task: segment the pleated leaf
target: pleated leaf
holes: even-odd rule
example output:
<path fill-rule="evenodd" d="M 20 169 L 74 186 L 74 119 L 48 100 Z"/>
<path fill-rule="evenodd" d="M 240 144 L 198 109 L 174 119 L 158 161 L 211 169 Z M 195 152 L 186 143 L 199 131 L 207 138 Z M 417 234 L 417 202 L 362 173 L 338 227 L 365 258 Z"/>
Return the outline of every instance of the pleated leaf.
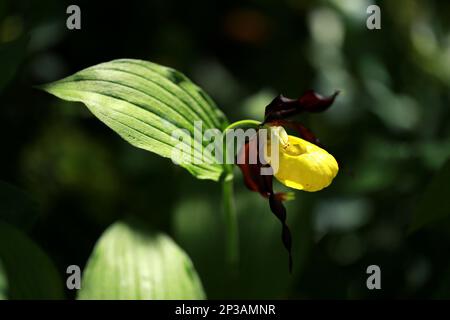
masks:
<path fill-rule="evenodd" d="M 79 299 L 161 300 L 184 299 L 204 299 L 205 295 L 200 281 L 189 257 L 166 235 L 145 227 L 136 221 L 117 222 L 106 230 L 96 245 L 84 271 L 82 281 L 82 287 L 78 295 Z"/>
<path fill-rule="evenodd" d="M 197 178 L 204 179 L 218 180 L 223 170 L 223 166 L 216 163 L 215 159 L 207 153 L 202 153 L 200 146 L 207 146 L 210 142 L 197 139 L 200 144 L 194 143 L 194 121 L 201 121 L 203 130 L 216 128 L 221 131 L 227 126 L 227 120 L 208 95 L 181 73 L 173 69 L 142 60 L 122 59 L 104 63 L 85 69 L 59 81 L 42 86 L 44 90 L 64 100 L 83 102 L 94 115 L 134 146 L 153 152 L 164 157 L 171 158 L 173 148 L 183 146 L 191 151 L 192 156 L 180 165 L 184 167 Z M 192 139 L 175 139 L 172 135 L 175 129 L 186 129 Z"/>

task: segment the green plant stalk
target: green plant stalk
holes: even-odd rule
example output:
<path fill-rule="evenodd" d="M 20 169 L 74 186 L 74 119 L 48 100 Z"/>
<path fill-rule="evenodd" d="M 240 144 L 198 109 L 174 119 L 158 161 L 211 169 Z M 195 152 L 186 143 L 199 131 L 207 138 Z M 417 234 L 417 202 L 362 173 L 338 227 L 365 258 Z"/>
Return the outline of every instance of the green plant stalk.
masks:
<path fill-rule="evenodd" d="M 246 119 L 247 120 L 243 120 L 237 121 L 231 124 L 225 128 L 224 132 L 225 132 L 226 134 L 227 130 L 233 129 L 239 127 L 259 127 L 261 124 L 261 122 L 256 120 L 252 120 Z"/>
<path fill-rule="evenodd" d="M 234 176 L 232 170 L 232 166 L 228 166 L 227 172 L 224 178 L 222 183 L 223 201 L 223 208 L 225 217 L 226 237 L 226 254 L 227 260 L 230 265 L 231 269 L 236 269 L 237 265 L 239 261 L 239 239 L 236 210 L 234 201 L 233 184 L 234 180 Z"/>
<path fill-rule="evenodd" d="M 223 207 L 226 231 L 226 254 L 227 260 L 232 270 L 236 270 L 239 260 L 239 238 L 237 218 L 236 210 L 234 201 L 233 184 L 234 182 L 233 165 L 229 164 L 225 164 L 225 175 L 222 182 L 222 187 Z M 238 127 L 259 127 L 261 122 L 254 120 L 243 120 L 232 123 L 224 129 L 224 154 L 226 159 L 227 146 L 226 145 L 226 135 L 227 131 Z"/>

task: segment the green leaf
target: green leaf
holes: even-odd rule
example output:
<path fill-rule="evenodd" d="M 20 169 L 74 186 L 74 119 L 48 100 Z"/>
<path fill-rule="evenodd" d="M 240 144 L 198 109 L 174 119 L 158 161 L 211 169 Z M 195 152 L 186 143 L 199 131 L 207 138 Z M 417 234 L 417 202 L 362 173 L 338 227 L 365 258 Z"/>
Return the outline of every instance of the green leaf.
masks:
<path fill-rule="evenodd" d="M 33 242 L 26 236 L 10 225 L 0 221 L 0 264 L 2 268 L 0 271 L 0 297 L 11 299 L 61 299 L 64 297 L 62 283 L 55 267 L 45 253 Z"/>
<path fill-rule="evenodd" d="M 168 236 L 145 227 L 136 221 L 129 221 L 125 222 L 117 222 L 107 229 L 96 245 L 83 275 L 82 286 L 78 296 L 79 299 L 121 299 L 125 300 L 184 299 L 204 299 L 205 295 L 200 281 L 190 259 Z"/>
<path fill-rule="evenodd" d="M 0 220 L 11 224 L 21 229 L 27 230 L 32 226 L 36 219 L 38 214 L 37 206 L 36 202 L 29 197 L 25 192 L 7 183 L 0 181 Z"/>
<path fill-rule="evenodd" d="M 217 128 L 222 131 L 227 125 L 226 118 L 204 91 L 194 84 L 185 76 L 176 70 L 145 61 L 128 59 L 120 59 L 90 67 L 62 80 L 43 86 L 44 90 L 58 97 L 66 100 L 83 102 L 94 115 L 134 146 L 150 151 L 167 158 L 171 157 L 173 148 L 181 143 L 171 136 L 175 129 L 186 129 L 189 133 L 192 140 L 182 142 L 191 149 L 193 155 L 188 163 L 179 164 L 200 179 L 209 179 L 217 181 L 222 174 L 223 166 L 215 162 L 212 156 L 206 156 L 206 160 L 213 163 L 200 162 L 195 160 L 202 160 L 200 151 L 194 145 L 194 121 L 202 121 L 202 130 Z M 205 146 L 211 142 L 198 140 Z"/>
<path fill-rule="evenodd" d="M 448 159 L 441 169 L 437 173 L 434 177 L 431 182 L 426 188 L 424 193 L 413 215 L 412 222 L 411 220 L 409 231 L 413 232 L 425 226 L 441 221 L 445 218 L 450 216 L 450 202 L 444 199 L 447 199 L 450 193 L 450 159 Z"/>

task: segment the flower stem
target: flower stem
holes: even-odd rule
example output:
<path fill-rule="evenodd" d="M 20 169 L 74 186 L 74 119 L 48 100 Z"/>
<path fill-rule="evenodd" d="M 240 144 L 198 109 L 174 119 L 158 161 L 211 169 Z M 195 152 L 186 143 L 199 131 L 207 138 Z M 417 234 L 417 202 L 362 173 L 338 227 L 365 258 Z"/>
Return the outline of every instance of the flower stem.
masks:
<path fill-rule="evenodd" d="M 222 183 L 223 192 L 222 195 L 223 207 L 226 231 L 226 257 L 232 271 L 236 271 L 239 260 L 239 239 L 237 219 L 236 210 L 234 200 L 233 187 L 234 177 L 232 164 L 225 164 L 225 174 Z M 227 149 L 226 147 L 225 138 L 227 131 L 239 127 L 259 127 L 261 123 L 255 120 L 242 120 L 233 123 L 224 129 L 224 146 L 225 160 L 226 158 Z"/>
<path fill-rule="evenodd" d="M 257 127 L 261 125 L 261 123 L 260 121 L 247 119 L 248 120 L 243 120 L 237 121 L 231 124 L 225 128 L 224 132 L 226 133 L 227 130 L 236 128 L 237 127 L 242 127 L 246 126 L 253 127 Z"/>
<path fill-rule="evenodd" d="M 227 259 L 229 264 L 232 269 L 236 269 L 239 259 L 239 240 L 238 232 L 236 211 L 235 207 L 233 189 L 233 184 L 234 178 L 231 166 L 231 172 L 229 168 L 226 175 L 223 180 L 223 208 L 225 216 L 225 222 L 227 234 L 226 235 L 226 253 Z"/>

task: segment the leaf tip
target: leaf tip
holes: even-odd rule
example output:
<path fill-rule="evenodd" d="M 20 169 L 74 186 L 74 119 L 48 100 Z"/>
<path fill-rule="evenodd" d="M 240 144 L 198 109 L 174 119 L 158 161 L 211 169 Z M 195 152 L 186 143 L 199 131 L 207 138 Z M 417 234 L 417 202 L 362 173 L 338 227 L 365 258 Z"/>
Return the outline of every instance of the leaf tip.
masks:
<path fill-rule="evenodd" d="M 50 92 L 50 88 L 52 84 L 53 83 L 45 83 L 47 84 L 33 85 L 32 88 L 34 89 L 43 91 Z"/>

